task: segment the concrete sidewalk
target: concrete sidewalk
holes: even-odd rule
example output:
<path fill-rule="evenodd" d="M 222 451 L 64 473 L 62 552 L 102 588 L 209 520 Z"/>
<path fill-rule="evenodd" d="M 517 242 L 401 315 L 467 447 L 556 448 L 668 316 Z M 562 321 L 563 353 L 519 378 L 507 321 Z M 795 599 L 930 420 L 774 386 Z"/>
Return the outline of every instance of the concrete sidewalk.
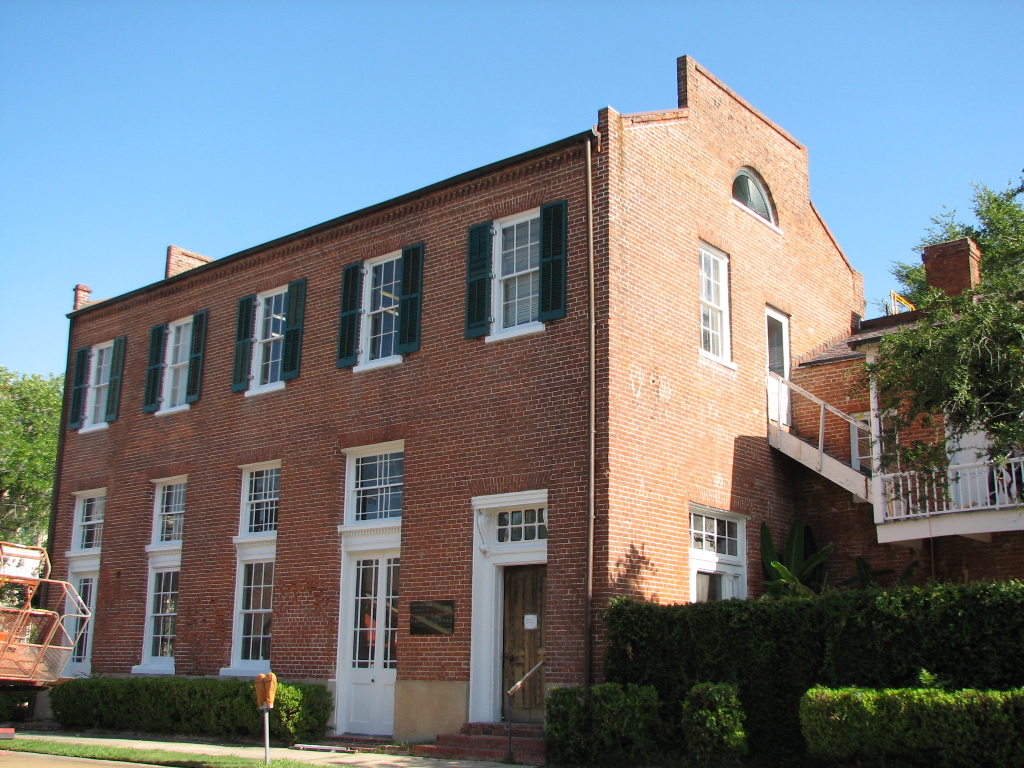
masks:
<path fill-rule="evenodd" d="M 368 768 L 507 768 L 507 764 L 485 761 L 451 760 L 385 754 L 314 751 L 294 748 L 272 747 L 270 751 L 272 760 L 287 759 L 304 762 L 313 765 L 346 766 L 360 766 Z M 138 749 L 150 749 L 196 755 L 231 755 L 264 760 L 264 747 L 228 745 L 211 743 L 150 740 L 70 734 L 61 732 L 25 731 L 17 730 L 16 740 L 47 740 L 71 743 L 122 747 Z M 0 742 L 0 750 L 4 747 L 5 742 Z"/>

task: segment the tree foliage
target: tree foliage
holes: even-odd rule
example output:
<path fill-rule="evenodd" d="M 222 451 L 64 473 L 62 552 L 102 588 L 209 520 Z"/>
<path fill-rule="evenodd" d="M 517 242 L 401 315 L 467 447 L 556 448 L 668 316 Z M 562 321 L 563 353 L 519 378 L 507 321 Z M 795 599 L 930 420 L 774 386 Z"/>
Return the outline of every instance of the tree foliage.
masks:
<path fill-rule="evenodd" d="M 63 377 L 18 374 L 0 366 L 0 540 L 36 545 L 45 541 L 53 488 L 63 390 Z"/>
<path fill-rule="evenodd" d="M 881 409 L 888 415 L 883 433 L 884 458 L 890 465 L 897 460 L 904 469 L 933 469 L 942 467 L 947 458 L 945 436 L 953 442 L 972 432 L 984 432 L 988 439 L 988 457 L 999 462 L 1024 446 L 1024 234 L 1024 184 L 998 191 L 976 184 L 973 198 L 974 224 L 960 222 L 952 210 L 934 217 L 919 247 L 967 236 L 976 240 L 982 249 L 981 284 L 957 297 L 914 284 L 902 286 L 915 296 L 924 312 L 919 321 L 881 339 L 875 362 L 867 370 L 875 380 Z M 931 438 L 897 444 L 894 438 L 917 423 L 934 428 Z"/>

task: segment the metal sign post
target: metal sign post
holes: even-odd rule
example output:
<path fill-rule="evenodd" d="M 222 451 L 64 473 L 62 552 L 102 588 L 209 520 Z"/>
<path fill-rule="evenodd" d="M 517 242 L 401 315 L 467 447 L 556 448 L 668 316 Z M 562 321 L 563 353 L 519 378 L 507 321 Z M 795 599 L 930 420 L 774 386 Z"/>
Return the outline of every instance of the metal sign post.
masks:
<path fill-rule="evenodd" d="M 255 690 L 258 706 L 262 712 L 264 731 L 265 765 L 270 767 L 270 740 L 269 711 L 273 708 L 277 684 L 277 679 L 275 673 L 259 674 L 255 681 Z"/>

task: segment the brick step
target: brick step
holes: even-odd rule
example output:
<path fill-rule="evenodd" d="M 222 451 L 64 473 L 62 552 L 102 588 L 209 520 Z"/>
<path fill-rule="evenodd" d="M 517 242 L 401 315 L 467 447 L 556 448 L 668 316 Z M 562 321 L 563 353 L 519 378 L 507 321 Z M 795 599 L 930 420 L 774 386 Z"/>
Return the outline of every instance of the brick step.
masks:
<path fill-rule="evenodd" d="M 458 748 L 503 749 L 507 751 L 508 741 L 508 736 L 492 736 L 457 734 L 443 734 L 438 736 L 436 746 L 450 748 Z M 534 737 L 521 737 L 513 735 L 513 749 L 543 753 L 545 746 L 544 738 Z"/>
<path fill-rule="evenodd" d="M 411 756 L 428 757 L 443 759 L 474 760 L 497 762 L 504 762 L 507 757 L 507 748 L 495 749 L 490 749 L 467 747 L 444 746 L 433 744 L 413 745 L 410 750 Z M 519 765 L 540 766 L 545 765 L 545 754 L 531 751 L 521 751 L 514 748 L 513 755 L 514 759 Z"/>
<path fill-rule="evenodd" d="M 461 729 L 461 733 L 467 735 L 501 736 L 508 737 L 508 726 L 504 723 L 477 723 L 465 723 Z M 545 731 L 544 725 L 539 723 L 512 723 L 512 732 L 514 737 L 528 737 L 543 738 Z"/>

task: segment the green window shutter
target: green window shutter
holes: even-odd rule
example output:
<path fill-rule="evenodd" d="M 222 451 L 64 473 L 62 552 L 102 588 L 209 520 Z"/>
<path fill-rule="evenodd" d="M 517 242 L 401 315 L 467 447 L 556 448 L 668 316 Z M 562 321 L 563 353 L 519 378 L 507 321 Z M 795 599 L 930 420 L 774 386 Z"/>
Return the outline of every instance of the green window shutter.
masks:
<path fill-rule="evenodd" d="M 73 372 L 70 378 L 72 385 L 72 390 L 68 418 L 68 430 L 76 430 L 82 426 L 91 350 L 88 346 L 75 351 Z"/>
<path fill-rule="evenodd" d="M 238 302 L 238 306 L 232 378 L 232 391 L 238 392 L 248 390 L 255 325 L 255 294 L 241 298 Z"/>
<path fill-rule="evenodd" d="M 203 310 L 193 315 L 192 322 L 192 331 L 185 402 L 190 404 L 200 399 L 203 367 L 203 361 L 207 315 L 207 311 Z"/>
<path fill-rule="evenodd" d="M 399 305 L 399 321 L 398 342 L 396 348 L 397 354 L 405 354 L 418 351 L 420 347 L 420 322 L 422 291 L 422 269 L 424 254 L 424 244 L 403 248 L 402 259 L 402 270 L 401 293 Z"/>
<path fill-rule="evenodd" d="M 307 283 L 307 279 L 301 279 L 288 284 L 287 305 L 284 334 L 284 346 L 282 358 L 282 367 L 281 380 L 289 380 L 298 377 L 300 372 L 304 317 L 304 311 Z"/>
<path fill-rule="evenodd" d="M 470 228 L 468 236 L 465 326 L 465 338 L 474 338 L 487 335 L 490 331 L 490 311 L 492 223 L 487 222 Z"/>
<path fill-rule="evenodd" d="M 358 360 L 359 327 L 362 286 L 362 261 L 344 267 L 341 288 L 337 367 L 346 367 L 355 365 Z"/>
<path fill-rule="evenodd" d="M 144 413 L 153 413 L 159 409 L 161 394 L 161 388 L 164 365 L 167 324 L 161 324 L 151 328 L 142 411 Z"/>
<path fill-rule="evenodd" d="M 566 313 L 566 267 L 567 245 L 567 204 L 563 201 L 542 206 L 541 211 L 540 303 L 539 310 L 539 321 L 545 321 L 563 318 Z"/>
<path fill-rule="evenodd" d="M 119 410 L 119 404 L 124 363 L 126 336 L 121 336 L 114 339 L 107 393 L 105 413 L 105 422 L 111 422 L 117 419 Z"/>

